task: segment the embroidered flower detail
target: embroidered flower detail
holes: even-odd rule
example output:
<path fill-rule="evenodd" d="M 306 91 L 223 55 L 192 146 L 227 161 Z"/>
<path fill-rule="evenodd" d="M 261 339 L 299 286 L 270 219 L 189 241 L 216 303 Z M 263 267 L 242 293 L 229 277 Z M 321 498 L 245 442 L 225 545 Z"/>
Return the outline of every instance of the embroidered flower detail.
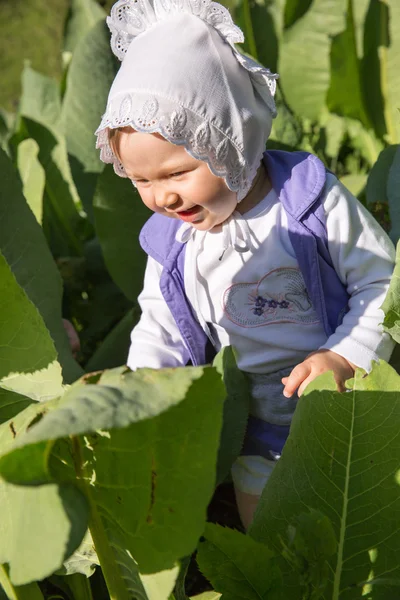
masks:
<path fill-rule="evenodd" d="M 269 298 L 265 298 L 259 295 L 254 298 L 254 307 L 252 311 L 254 315 L 263 316 L 266 310 L 271 309 L 278 309 L 276 308 L 288 309 L 291 303 L 285 300 L 280 301 L 275 299 Z"/>
<path fill-rule="evenodd" d="M 186 125 L 187 121 L 187 115 L 185 110 L 182 107 L 180 110 L 172 112 L 169 125 L 166 126 L 166 130 L 170 133 L 171 137 L 178 138 L 183 137 L 184 133 L 184 129 Z"/>
<path fill-rule="evenodd" d="M 157 123 L 154 119 L 159 107 L 158 102 L 156 98 L 151 98 L 144 103 L 141 113 L 141 117 L 138 119 L 138 123 L 143 127 L 151 127 Z"/>
<path fill-rule="evenodd" d="M 235 25 L 229 12 L 225 7 L 211 0 L 153 0 L 153 4 L 147 0 L 120 0 L 111 8 L 111 15 L 106 19 L 112 35 L 111 46 L 114 54 L 122 61 L 125 56 L 129 46 L 133 39 L 147 30 L 155 23 L 163 20 L 174 14 L 188 13 L 198 17 L 205 21 L 215 28 L 226 41 L 234 48 L 234 44 L 244 42 L 244 37 L 240 28 Z"/>
<path fill-rule="evenodd" d="M 203 122 L 197 129 L 194 135 L 194 143 L 193 143 L 195 151 L 199 154 L 207 153 L 211 134 L 210 127 L 208 122 Z"/>
<path fill-rule="evenodd" d="M 120 107 L 119 114 L 119 121 L 121 125 L 125 122 L 129 122 L 131 118 L 132 102 L 131 96 L 127 95 L 122 102 Z"/>

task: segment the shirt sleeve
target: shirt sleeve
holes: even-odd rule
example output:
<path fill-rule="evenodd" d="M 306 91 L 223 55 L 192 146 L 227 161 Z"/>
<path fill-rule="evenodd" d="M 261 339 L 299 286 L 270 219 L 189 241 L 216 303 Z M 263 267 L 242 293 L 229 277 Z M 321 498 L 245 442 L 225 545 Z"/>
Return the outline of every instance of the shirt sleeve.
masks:
<path fill-rule="evenodd" d="M 387 292 L 395 262 L 395 249 L 388 236 L 372 216 L 350 192 L 334 176 L 328 175 L 327 187 L 323 203 L 325 209 L 329 251 L 337 274 L 347 289 L 349 296 L 349 309 L 343 319 L 342 323 L 321 348 L 332 350 L 368 372 L 372 369 L 372 362 L 380 359 L 389 360 L 394 344 L 389 335 L 383 332 L 382 325 L 384 314 L 381 307 Z"/>
<path fill-rule="evenodd" d="M 159 368 L 185 366 L 189 359 L 189 354 L 182 340 L 180 333 L 171 313 L 162 295 L 159 284 L 162 268 L 154 259 L 148 258 L 144 281 L 144 287 L 138 299 L 142 312 L 140 320 L 131 333 L 131 344 L 128 356 L 127 365 L 133 370 L 144 367 L 155 369 Z"/>

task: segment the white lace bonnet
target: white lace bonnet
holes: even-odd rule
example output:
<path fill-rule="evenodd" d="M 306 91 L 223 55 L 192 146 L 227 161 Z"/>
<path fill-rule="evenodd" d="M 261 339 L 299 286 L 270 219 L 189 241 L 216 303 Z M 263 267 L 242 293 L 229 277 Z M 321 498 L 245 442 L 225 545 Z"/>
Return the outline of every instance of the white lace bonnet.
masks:
<path fill-rule="evenodd" d="M 96 133 L 101 160 L 106 163 L 112 163 L 117 174 L 126 177 L 123 166 L 113 152 L 109 143 L 109 129 L 131 126 L 141 132 L 157 132 L 170 142 L 183 146 L 194 158 L 205 161 L 214 174 L 224 179 L 230 189 L 237 192 L 238 201 L 244 198 L 250 188 L 260 162 L 276 111 L 274 99 L 277 75 L 237 51 L 234 44 L 245 41 L 242 32 L 233 22 L 228 10 L 212 0 L 119 0 L 113 7 L 107 22 L 112 34 L 111 43 L 112 51 L 123 62 L 110 90 L 106 112 Z"/>

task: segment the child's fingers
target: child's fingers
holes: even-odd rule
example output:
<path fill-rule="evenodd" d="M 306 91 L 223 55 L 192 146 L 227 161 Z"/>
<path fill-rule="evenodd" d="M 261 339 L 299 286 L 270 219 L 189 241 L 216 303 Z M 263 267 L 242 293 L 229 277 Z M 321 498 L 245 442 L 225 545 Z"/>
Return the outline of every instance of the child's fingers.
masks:
<path fill-rule="evenodd" d="M 284 385 L 283 395 L 288 398 L 292 396 L 302 383 L 311 373 L 311 366 L 304 362 L 296 366 L 291 372 L 287 378 L 283 378 L 282 382 Z"/>

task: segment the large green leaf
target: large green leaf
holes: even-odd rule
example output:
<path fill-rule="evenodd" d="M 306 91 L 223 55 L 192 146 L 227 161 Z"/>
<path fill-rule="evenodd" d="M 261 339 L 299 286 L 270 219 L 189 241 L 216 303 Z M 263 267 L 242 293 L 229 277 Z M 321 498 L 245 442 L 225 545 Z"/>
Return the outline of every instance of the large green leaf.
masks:
<path fill-rule="evenodd" d="M 208 523 L 204 534 L 206 541 L 200 544 L 197 556 L 197 560 L 201 570 L 218 592 L 222 592 L 222 597 L 227 600 L 241 600 L 245 598 L 249 600 L 274 600 L 279 598 L 281 586 L 281 574 L 274 561 L 274 554 L 263 544 L 237 531 Z"/>
<path fill-rule="evenodd" d="M 346 0 L 315 0 L 311 5 L 308 11 L 288 29 L 284 32 L 280 49 L 279 69 L 285 98 L 294 112 L 313 120 L 318 120 L 322 110 L 326 103 L 326 97 L 330 82 L 330 63 L 331 41 L 332 37 L 345 30 L 346 25 L 345 20 Z"/>
<path fill-rule="evenodd" d="M 361 122 L 353 119 L 345 118 L 346 131 L 350 139 L 351 146 L 356 149 L 359 153 L 367 162 L 369 166 L 373 166 L 376 162 L 384 146 L 383 142 L 377 138 L 373 130 L 364 128 Z"/>
<path fill-rule="evenodd" d="M 21 134 L 33 138 L 40 147 L 39 159 L 46 173 L 46 197 L 51 204 L 57 220 L 70 247 L 70 253 L 80 255 L 82 251 L 81 245 L 75 231 L 80 221 L 77 207 L 81 202 L 72 176 L 71 169 L 68 159 L 66 141 L 61 126 L 61 108 L 60 91 L 58 83 L 54 80 L 38 73 L 29 67 L 25 67 L 22 80 L 23 85 L 19 109 L 20 116 L 22 117 Z"/>
<path fill-rule="evenodd" d="M 374 124 L 376 132 L 380 137 L 387 136 L 387 141 L 392 144 L 400 142 L 400 120 L 399 115 L 400 75 L 400 4 L 395 0 L 389 0 L 385 2 L 378 0 L 371 0 L 365 24 L 363 70 L 363 80 L 365 97 L 371 120 Z"/>
<path fill-rule="evenodd" d="M 388 202 L 387 193 L 387 184 L 389 177 L 389 172 L 393 162 L 398 146 L 394 145 L 386 148 L 380 153 L 377 161 L 371 169 L 368 179 L 366 191 L 366 198 L 369 205 L 376 203 L 383 203 Z"/>
<path fill-rule="evenodd" d="M 240 453 L 242 446 L 247 424 L 250 402 L 250 393 L 247 379 L 244 373 L 238 369 L 232 347 L 229 346 L 221 350 L 216 357 L 213 364 L 222 375 L 227 393 L 227 396 L 224 403 L 223 422 L 218 458 L 217 469 L 217 483 L 222 483 L 229 473 L 232 465 Z"/>
<path fill-rule="evenodd" d="M 131 309 L 117 324 L 103 340 L 100 346 L 85 365 L 85 369 L 90 372 L 118 366 L 127 362 L 128 353 L 130 345 L 130 333 L 140 317 L 140 310 L 138 306 L 136 310 Z"/>
<path fill-rule="evenodd" d="M 340 115 L 360 120 L 364 126 L 369 127 L 370 125 L 368 116 L 364 108 L 364 103 L 359 60 L 357 53 L 356 38 L 356 31 L 353 10 L 353 0 L 348 0 L 347 6 L 346 29 L 334 37 L 332 41 L 331 56 L 331 79 L 330 86 L 327 97 L 327 102 L 329 110 Z"/>
<path fill-rule="evenodd" d="M 87 501 L 80 491 L 71 483 L 52 483 L 34 486 L 17 486 L 1 480 L 0 485 L 0 564 L 8 563 L 10 567 L 10 579 L 13 584 L 19 586 L 44 578 L 62 566 L 63 561 L 69 557 L 79 545 L 87 528 L 88 512 Z M 11 421 L 0 426 L 0 448 L 2 453 L 7 452 L 48 409 L 49 404 L 34 403 L 21 412 Z M 25 473 L 29 473 L 29 463 L 25 463 L 22 468 Z M 42 450 L 47 454 L 46 444 L 42 444 Z"/>
<path fill-rule="evenodd" d="M 0 387 L 0 424 L 11 419 L 17 414 L 23 410 L 28 406 L 33 403 L 33 400 L 24 396 L 9 390 L 5 390 Z"/>
<path fill-rule="evenodd" d="M 34 583 L 16 587 L 12 585 L 9 579 L 8 569 L 4 565 L 0 565 L 0 600 L 44 600 L 43 594 L 42 594 L 38 585 Z"/>
<path fill-rule="evenodd" d="M 70 14 L 67 23 L 64 44 L 64 49 L 69 52 L 73 52 L 78 44 L 93 26 L 100 20 L 105 20 L 105 13 L 98 3 L 93 0 L 72 0 L 70 10 Z"/>
<path fill-rule="evenodd" d="M 194 596 L 191 597 L 191 600 L 220 600 L 218 599 L 222 597 L 220 596 L 222 595 L 217 592 L 213 591 L 210 591 Z"/>
<path fill-rule="evenodd" d="M 1 303 L 0 350 L 0 422 L 7 420 L 34 401 L 44 400 L 63 394 L 61 369 L 56 360 L 57 354 L 52 340 L 40 314 L 37 309 L 28 298 L 25 292 L 18 284 L 10 268 L 0 252 L 0 293 Z"/>
<path fill-rule="evenodd" d="M 393 273 L 388 291 L 382 306 L 385 316 L 383 323 L 384 328 L 399 345 L 400 341 L 400 244 L 397 244 L 396 255 L 396 261 L 395 268 Z"/>
<path fill-rule="evenodd" d="M 389 14 L 389 31 L 387 47 L 384 47 L 381 55 L 383 74 L 385 78 L 382 82 L 382 86 L 386 105 L 385 114 L 389 138 L 390 143 L 400 143 L 400 114 L 399 110 L 400 106 L 400 3 L 395 0 L 388 0 Z"/>
<path fill-rule="evenodd" d="M 245 42 L 243 46 L 243 51 L 251 55 L 261 63 L 275 72 L 278 64 L 279 41 L 283 28 L 283 16 L 284 0 L 278 0 L 258 2 L 251 0 L 241 0 L 236 2 L 233 10 L 235 23 L 242 29 L 245 37 Z"/>
<path fill-rule="evenodd" d="M 108 93 L 116 71 L 114 62 L 109 43 L 109 32 L 104 23 L 99 22 L 83 37 L 75 48 L 67 79 L 67 87 L 62 109 L 62 117 L 69 152 L 78 160 L 85 172 L 101 173 L 105 165 L 100 160 L 98 151 L 95 146 L 95 140 L 94 133 L 100 123 L 102 115 L 105 111 Z"/>
<path fill-rule="evenodd" d="M 361 68 L 365 105 L 377 136 L 382 139 L 387 132 L 387 126 L 385 122 L 384 101 L 384 91 L 381 84 L 386 82 L 384 67 L 381 63 L 383 46 L 387 43 L 388 11 L 387 4 L 378 0 L 370 0 L 368 10 L 365 16 L 363 54 Z"/>
<path fill-rule="evenodd" d="M 389 170 L 386 189 L 389 206 L 391 225 L 390 237 L 395 244 L 400 239 L 400 145 L 397 145 L 395 154 L 394 154 L 392 163 Z"/>
<path fill-rule="evenodd" d="M 67 575 L 82 574 L 89 578 L 93 574 L 95 569 L 99 562 L 94 546 L 92 538 L 89 531 L 87 531 L 80 545 L 76 550 L 64 563 L 62 567 L 57 574 L 62 575 Z"/>
<path fill-rule="evenodd" d="M 82 539 L 87 525 L 87 503 L 81 492 L 73 486 L 52 484 L 30 487 L 13 485 L 0 482 L 0 503 L 2 517 L 0 521 L 0 563 L 9 563 L 11 581 L 16 585 L 21 585 L 50 576 L 73 551 Z"/>
<path fill-rule="evenodd" d="M 129 179 L 120 178 L 115 175 L 112 166 L 107 166 L 100 177 L 94 199 L 94 212 L 96 229 L 102 248 L 107 267 L 113 279 L 128 298 L 135 302 L 142 287 L 146 256 L 139 246 L 138 236 L 141 228 L 151 213 L 143 203 Z"/>
<path fill-rule="evenodd" d="M 18 149 L 18 168 L 21 178 L 23 186 L 23 193 L 29 205 L 39 224 L 42 224 L 43 204 L 43 196 L 45 185 L 45 172 L 38 159 L 39 147 L 35 140 L 31 139 L 26 139 L 19 144 Z"/>
<path fill-rule="evenodd" d="M 71 461 L 66 452 L 59 454 L 65 465 L 53 454 L 49 465 L 49 440 L 85 434 L 74 438 L 72 449 L 74 464 L 91 506 L 90 529 L 100 562 L 106 574 L 107 583 L 125 590 L 119 565 L 124 565 L 122 575 L 135 581 L 133 556 L 143 574 L 158 572 L 173 568 L 178 559 L 191 553 L 203 531 L 207 505 L 214 489 L 216 464 L 225 391 L 221 378 L 213 367 L 154 370 L 143 369 L 133 373 L 123 367 L 89 377 L 86 384 L 74 384 L 59 402 L 46 405 L 48 412 L 23 435 L 16 435 L 15 450 L 0 458 L 0 472 L 12 484 L 48 482 L 50 468 L 54 478 L 64 481 L 74 479 Z M 15 429 L 25 420 L 24 412 L 15 417 Z M 5 422 L 0 428 L 0 445 L 2 432 L 9 433 Z M 27 407 L 31 419 L 35 407 Z"/>
<path fill-rule="evenodd" d="M 54 224 L 45 220 L 50 207 L 55 225 L 60 230 L 66 249 L 66 255 L 82 255 L 82 245 L 78 235 L 81 219 L 78 210 L 80 202 L 75 185 L 73 181 L 67 154 L 65 139 L 58 132 L 49 129 L 43 124 L 25 117 L 22 121 L 23 126 L 30 138 L 34 139 L 40 148 L 38 158 L 46 174 L 45 184 L 43 228 L 45 229 Z"/>
<path fill-rule="evenodd" d="M 37 309 L 28 298 L 25 292 L 18 284 L 12 272 L 3 255 L 0 253 L 0 312 L 1 316 L 0 335 L 0 381 L 6 377 L 17 372 L 30 373 L 44 369 L 56 359 L 56 351 L 52 340 Z"/>
<path fill-rule="evenodd" d="M 370 0 L 352 0 L 352 6 L 353 12 L 356 43 L 357 55 L 360 60 L 363 55 L 364 28 Z"/>
<path fill-rule="evenodd" d="M 278 89 L 276 97 L 276 103 L 278 112 L 277 116 L 273 121 L 271 134 L 267 142 L 270 146 L 272 141 L 274 141 L 292 148 L 296 150 L 301 141 L 303 134 L 301 123 L 298 117 L 297 117 L 291 112 L 283 101 L 280 93 Z"/>
<path fill-rule="evenodd" d="M 83 372 L 72 357 L 67 337 L 62 324 L 61 311 L 62 289 L 62 282 L 45 240 L 43 233 L 22 194 L 21 187 L 11 163 L 4 152 L 0 150 L 0 171 L 2 175 L 2 184 L 0 188 L 0 250 L 11 267 L 16 280 L 31 301 L 38 309 L 54 341 L 63 371 L 65 380 L 69 382 L 77 378 Z M 36 361 L 44 366 L 48 365 L 33 352 Z M 23 371 L 21 367 L 14 365 L 12 370 L 16 372 Z M 20 320 L 24 313 L 20 313 Z"/>
<path fill-rule="evenodd" d="M 56 80 L 37 72 L 26 64 L 22 74 L 22 93 L 20 99 L 19 110 L 19 114 L 26 117 L 43 124 L 50 128 L 55 129 L 59 127 L 61 112 L 61 103 L 59 86 Z"/>
<path fill-rule="evenodd" d="M 399 484 L 400 444 L 400 378 L 391 367 L 381 361 L 366 378 L 361 370 L 357 370 L 351 392 L 338 394 L 331 372 L 313 381 L 299 401 L 293 420 L 290 434 L 280 459 L 263 493 L 250 533 L 256 539 L 280 551 L 291 521 L 307 507 L 320 511 L 330 519 L 338 545 L 337 550 L 329 562 L 328 584 L 323 600 L 349 600 L 359 596 L 373 585 L 373 600 L 380 600 L 395 597 L 391 582 L 400 581 L 400 535 L 399 526 L 400 504 Z M 282 563 L 282 568 L 286 569 L 284 598 L 294 600 L 293 578 L 287 564 Z"/>

